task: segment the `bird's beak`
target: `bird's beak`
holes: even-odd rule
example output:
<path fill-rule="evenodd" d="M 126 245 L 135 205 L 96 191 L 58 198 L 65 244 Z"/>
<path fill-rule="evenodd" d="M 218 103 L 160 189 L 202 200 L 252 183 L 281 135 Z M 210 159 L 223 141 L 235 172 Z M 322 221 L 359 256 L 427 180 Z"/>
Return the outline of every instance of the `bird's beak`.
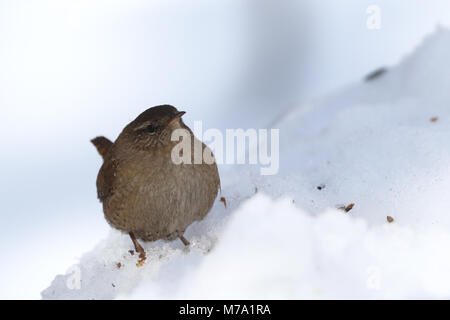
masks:
<path fill-rule="evenodd" d="M 177 121 L 187 112 L 183 111 L 180 111 L 176 114 L 175 114 L 169 122 L 168 125 L 169 125 L 175 122 L 176 121 Z"/>

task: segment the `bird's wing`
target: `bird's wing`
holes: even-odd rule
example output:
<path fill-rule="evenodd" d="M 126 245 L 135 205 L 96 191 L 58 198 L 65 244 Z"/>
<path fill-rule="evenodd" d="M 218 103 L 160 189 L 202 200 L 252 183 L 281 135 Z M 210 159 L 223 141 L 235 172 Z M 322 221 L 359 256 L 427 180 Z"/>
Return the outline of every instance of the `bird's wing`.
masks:
<path fill-rule="evenodd" d="M 97 192 L 98 198 L 102 203 L 106 199 L 114 194 L 114 190 L 117 173 L 117 162 L 113 159 L 106 159 L 103 164 L 98 174 L 97 179 Z"/>

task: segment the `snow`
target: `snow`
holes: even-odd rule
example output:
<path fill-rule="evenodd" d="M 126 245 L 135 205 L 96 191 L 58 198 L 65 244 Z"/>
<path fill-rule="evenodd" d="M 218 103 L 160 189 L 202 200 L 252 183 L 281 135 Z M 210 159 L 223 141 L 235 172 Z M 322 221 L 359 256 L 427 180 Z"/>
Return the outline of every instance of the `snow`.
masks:
<path fill-rule="evenodd" d="M 1 216 L 5 226 L 0 235 L 0 249 L 5 258 L 0 267 L 0 298 L 40 298 L 40 292 L 48 286 L 56 274 L 63 274 L 111 230 L 102 217 L 101 206 L 95 196 L 95 180 L 101 160 L 88 140 L 100 134 L 112 138 L 117 137 L 124 125 L 147 107 L 167 102 L 186 110 L 185 120 L 192 128 L 194 120 L 203 120 L 204 128 L 268 128 L 283 110 L 313 97 L 323 97 L 300 106 L 291 115 L 310 112 L 310 120 L 303 122 L 311 128 L 310 137 L 317 137 L 316 144 L 322 144 L 318 132 L 335 114 L 312 112 L 319 109 L 340 110 L 339 104 L 349 102 L 369 106 L 381 102 L 390 107 L 389 96 L 403 99 L 411 95 L 426 105 L 434 101 L 433 110 L 446 101 L 446 82 L 433 81 L 447 65 L 439 50 L 432 50 L 434 64 L 423 60 L 409 71 L 419 73 L 410 78 L 408 71 L 390 72 L 370 85 L 334 91 L 349 83 L 353 83 L 379 66 L 394 66 L 438 25 L 450 26 L 450 3 L 445 0 L 427 2 L 420 0 L 401 1 L 377 0 L 382 12 L 381 30 L 367 30 L 367 6 L 375 4 L 370 0 L 325 1 L 229 0 L 222 1 L 144 0 L 121 1 L 117 0 L 40 0 L 0 1 L 0 140 L 3 155 L 0 167 Z M 311 166 L 316 172 L 309 170 L 309 163 L 316 164 L 314 156 L 327 158 L 327 149 L 309 145 L 311 152 L 305 146 L 297 173 L 304 176 L 289 176 L 290 183 L 285 182 L 290 167 L 294 167 L 287 154 L 283 155 L 282 173 L 276 178 L 261 179 L 255 173 L 250 184 L 238 186 L 240 175 L 222 165 L 222 180 L 230 186 L 223 194 L 234 195 L 235 207 L 252 194 L 256 186 L 274 199 L 289 192 L 295 195 L 298 207 L 308 212 L 320 213 L 328 207 L 353 201 L 354 196 L 348 192 L 330 191 L 330 184 L 319 194 L 313 192 L 318 181 L 327 182 L 334 170 Z M 420 80 L 412 87 L 399 89 L 400 83 L 414 82 L 417 77 L 428 77 L 433 86 L 422 86 L 431 93 L 421 98 L 414 92 L 422 87 Z M 288 142 L 287 125 L 282 127 L 281 138 Z M 361 212 L 361 202 L 350 213 Z M 446 115 L 444 111 L 436 126 Z M 442 36 L 435 41 L 446 41 Z"/>
<path fill-rule="evenodd" d="M 435 244 L 437 240 L 444 246 L 450 245 L 450 238 L 447 232 L 436 229 L 431 233 L 418 233 L 394 223 L 369 228 L 364 220 L 358 218 L 354 219 L 335 209 L 330 209 L 315 218 L 295 207 L 290 199 L 273 200 L 263 195 L 257 195 L 243 205 L 230 220 L 215 248 L 202 261 L 200 256 L 176 258 L 166 265 L 160 276 L 141 284 L 130 297 L 135 298 L 236 298 L 245 299 L 250 297 L 259 299 L 322 298 L 389 298 L 398 297 L 411 298 L 436 296 L 443 297 L 450 294 L 448 270 L 450 259 L 444 256 L 431 259 L 436 253 Z M 182 274 L 176 271 L 184 264 L 189 265 Z M 418 262 L 413 267 L 405 269 L 405 265 Z M 172 283 L 171 287 L 167 288 L 166 283 Z M 433 262 L 439 263 L 436 268 Z"/>
<path fill-rule="evenodd" d="M 315 99 L 298 106 L 270 125 L 280 129 L 280 174 L 273 176 L 260 176 L 257 166 L 222 166 L 220 170 L 222 182 L 222 196 L 226 198 L 227 208 L 218 198 L 207 218 L 189 227 L 185 235 L 191 242 L 191 247 L 185 249 L 180 241 L 144 243 L 149 259 L 141 266 L 136 265 L 138 258 L 129 253 L 132 244 L 128 237 L 114 230 L 99 244 L 81 257 L 78 263 L 65 274 L 58 275 L 41 296 L 45 299 L 214 298 L 326 298 L 390 299 L 411 298 L 450 298 L 450 257 L 447 253 L 450 243 L 450 150 L 447 145 L 450 140 L 450 65 L 447 61 L 450 54 L 450 31 L 441 28 L 427 38 L 415 51 L 385 73 L 372 81 L 356 83 L 319 99 Z M 349 213 L 336 208 L 355 203 Z M 81 280 L 79 288 L 71 286 L 75 275 Z M 391 224 L 387 220 L 387 215 L 395 218 Z"/>

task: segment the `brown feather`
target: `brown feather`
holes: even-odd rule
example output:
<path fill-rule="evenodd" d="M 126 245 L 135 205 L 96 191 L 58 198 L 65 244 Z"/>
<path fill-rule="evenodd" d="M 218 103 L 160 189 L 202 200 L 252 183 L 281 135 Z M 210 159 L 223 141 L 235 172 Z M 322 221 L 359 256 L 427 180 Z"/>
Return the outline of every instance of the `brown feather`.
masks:
<path fill-rule="evenodd" d="M 145 241 L 152 241 L 162 239 L 170 240 L 182 236 L 187 227 L 193 222 L 203 219 L 212 207 L 220 187 L 220 180 L 216 164 L 187 164 L 175 165 L 171 159 L 171 150 L 177 142 L 170 141 L 170 134 L 173 129 L 184 128 L 190 133 L 192 145 L 196 141 L 201 144 L 204 149 L 209 148 L 196 139 L 189 128 L 180 120 L 175 122 L 170 121 L 179 114 L 178 110 L 171 106 L 165 105 L 151 108 L 147 110 L 126 126 L 115 142 L 105 146 L 103 139 L 92 141 L 104 158 L 104 162 L 97 177 L 97 187 L 98 197 L 103 204 L 103 209 L 106 219 L 111 226 L 128 233 L 132 232 L 136 237 Z"/>
<path fill-rule="evenodd" d="M 96 148 L 98 152 L 102 157 L 104 160 L 109 150 L 113 144 L 114 143 L 105 137 L 101 136 L 100 136 L 91 140 L 91 142 Z"/>

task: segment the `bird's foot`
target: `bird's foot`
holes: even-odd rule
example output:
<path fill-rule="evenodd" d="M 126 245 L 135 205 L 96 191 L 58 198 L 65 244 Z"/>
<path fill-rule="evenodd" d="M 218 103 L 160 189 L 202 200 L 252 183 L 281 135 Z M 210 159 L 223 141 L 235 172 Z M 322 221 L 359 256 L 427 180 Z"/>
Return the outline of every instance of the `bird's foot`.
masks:
<path fill-rule="evenodd" d="M 136 264 L 137 267 L 142 267 L 144 264 L 146 260 L 146 257 L 144 257 L 139 260 L 138 261 Z"/>
<path fill-rule="evenodd" d="M 139 257 L 142 261 L 146 259 L 146 255 L 145 251 L 138 241 L 137 240 L 133 232 L 130 232 L 129 234 L 132 240 L 135 247 L 136 252 L 140 253 L 139 254 Z"/>

